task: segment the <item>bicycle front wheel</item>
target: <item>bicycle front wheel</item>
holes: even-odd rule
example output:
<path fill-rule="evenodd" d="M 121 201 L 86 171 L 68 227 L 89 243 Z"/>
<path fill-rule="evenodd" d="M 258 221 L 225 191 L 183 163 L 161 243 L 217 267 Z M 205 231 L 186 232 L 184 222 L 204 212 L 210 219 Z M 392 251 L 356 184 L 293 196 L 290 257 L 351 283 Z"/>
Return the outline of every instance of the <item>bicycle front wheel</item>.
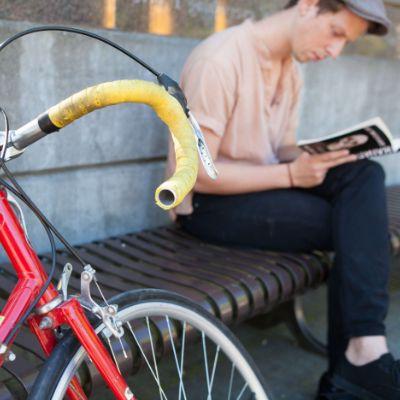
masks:
<path fill-rule="evenodd" d="M 123 323 L 125 333 L 122 339 L 108 338 L 103 324 L 97 325 L 96 332 L 102 338 L 137 399 L 191 399 L 252 399 L 265 400 L 272 399 L 267 394 L 262 376 L 254 362 L 238 340 L 225 325 L 198 305 L 181 296 L 168 292 L 150 289 L 126 292 L 109 301 L 119 306 L 118 316 Z M 75 338 L 66 336 L 59 344 L 42 369 L 35 383 L 29 398 L 33 400 L 46 399 L 58 400 L 63 398 L 70 381 L 77 374 L 89 398 L 114 399 L 113 395 L 99 382 L 101 378 L 95 374 L 93 364 L 89 361 L 85 350 Z"/>

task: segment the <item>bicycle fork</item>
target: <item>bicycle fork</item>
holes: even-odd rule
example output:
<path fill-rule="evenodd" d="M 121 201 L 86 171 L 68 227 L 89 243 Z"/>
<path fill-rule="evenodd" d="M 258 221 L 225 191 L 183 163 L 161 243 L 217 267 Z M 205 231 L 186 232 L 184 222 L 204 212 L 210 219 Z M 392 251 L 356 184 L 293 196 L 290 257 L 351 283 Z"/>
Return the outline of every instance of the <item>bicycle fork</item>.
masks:
<path fill-rule="evenodd" d="M 122 376 L 104 345 L 97 335 L 94 329 L 87 318 L 79 301 L 75 298 L 72 298 L 67 301 L 48 313 L 45 318 L 49 321 L 46 328 L 53 329 L 65 324 L 69 325 L 76 336 L 84 348 L 106 383 L 112 391 L 118 400 L 136 400 L 125 380 Z M 87 398 L 82 396 L 82 389 L 77 387 L 76 380 L 69 389 L 67 393 L 71 400 L 80 400 Z M 44 330 L 39 327 L 40 323 L 43 319 L 39 317 L 35 317 L 30 320 L 32 330 L 38 335 L 42 336 L 47 329 Z"/>

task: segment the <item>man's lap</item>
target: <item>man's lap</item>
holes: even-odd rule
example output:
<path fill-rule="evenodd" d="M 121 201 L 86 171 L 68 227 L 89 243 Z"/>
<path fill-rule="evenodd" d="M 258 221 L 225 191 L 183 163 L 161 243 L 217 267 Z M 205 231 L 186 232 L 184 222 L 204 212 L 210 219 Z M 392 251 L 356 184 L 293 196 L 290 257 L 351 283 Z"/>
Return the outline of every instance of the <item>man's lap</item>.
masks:
<path fill-rule="evenodd" d="M 323 184 L 310 189 L 282 189 L 235 195 L 212 195 L 195 193 L 193 200 L 194 213 L 189 216 L 180 216 L 178 222 L 190 233 L 204 240 L 225 245 L 259 248 L 276 251 L 292 251 L 333 250 L 332 232 L 336 213 L 331 212 L 342 192 L 348 192 L 341 203 L 341 207 L 350 207 L 352 216 L 358 210 L 362 211 L 358 204 L 361 200 L 363 208 L 369 203 L 375 211 L 377 199 L 380 199 L 381 207 L 385 207 L 384 172 L 378 163 L 368 160 L 362 160 L 354 163 L 345 164 L 330 170 Z M 353 187 L 353 193 L 366 193 L 361 199 L 349 200 L 348 187 Z M 382 209 L 382 214 L 386 215 L 386 211 Z"/>
<path fill-rule="evenodd" d="M 276 251 L 309 251 L 317 249 L 324 250 L 331 250 L 331 207 L 328 201 L 318 196 L 309 193 L 303 190 L 284 189 L 280 190 L 272 190 L 241 195 L 218 196 L 214 195 L 195 194 L 193 200 L 194 211 L 192 215 L 178 218 L 184 229 L 202 239 L 219 244 L 258 248 Z"/>

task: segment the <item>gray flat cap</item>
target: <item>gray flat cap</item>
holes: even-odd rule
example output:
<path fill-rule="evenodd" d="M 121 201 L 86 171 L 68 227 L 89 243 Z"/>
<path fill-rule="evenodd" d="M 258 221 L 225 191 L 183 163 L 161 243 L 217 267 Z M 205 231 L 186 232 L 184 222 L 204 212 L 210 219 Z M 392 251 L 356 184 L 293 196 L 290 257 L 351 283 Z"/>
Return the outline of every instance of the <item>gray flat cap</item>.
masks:
<path fill-rule="evenodd" d="M 384 4 L 382 0 L 343 0 L 348 9 L 365 19 L 371 22 L 370 27 L 368 30 L 368 33 L 382 36 L 387 34 L 390 27 L 391 23 L 387 16 Z"/>

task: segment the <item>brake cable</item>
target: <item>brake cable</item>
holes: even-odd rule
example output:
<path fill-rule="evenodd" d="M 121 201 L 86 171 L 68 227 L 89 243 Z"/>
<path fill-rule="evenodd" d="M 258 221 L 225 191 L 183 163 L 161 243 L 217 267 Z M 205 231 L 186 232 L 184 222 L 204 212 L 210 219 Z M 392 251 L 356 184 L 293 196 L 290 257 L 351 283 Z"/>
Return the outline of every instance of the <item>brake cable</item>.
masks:
<path fill-rule="evenodd" d="M 184 110 L 186 115 L 189 117 L 189 110 L 187 106 L 187 102 L 183 92 L 176 81 L 164 73 L 160 73 L 138 57 L 123 47 L 112 41 L 111 40 L 94 33 L 78 28 L 55 25 L 45 25 L 28 29 L 15 34 L 1 43 L 0 46 L 0 51 L 2 50 L 16 40 L 22 37 L 33 33 L 51 31 L 56 31 L 73 33 L 83 35 L 100 41 L 123 53 L 137 63 L 154 75 L 155 75 L 159 83 L 167 90 L 169 94 L 176 98 Z"/>

